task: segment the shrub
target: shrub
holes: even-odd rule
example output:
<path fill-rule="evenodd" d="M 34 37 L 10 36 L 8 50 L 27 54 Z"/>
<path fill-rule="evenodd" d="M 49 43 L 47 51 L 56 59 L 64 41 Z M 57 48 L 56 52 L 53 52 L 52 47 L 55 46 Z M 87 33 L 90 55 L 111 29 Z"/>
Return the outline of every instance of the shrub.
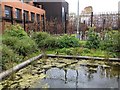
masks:
<path fill-rule="evenodd" d="M 50 36 L 48 33 L 44 32 L 34 32 L 31 36 L 34 41 L 35 41 L 39 48 L 41 48 L 44 44 L 44 40 Z"/>
<path fill-rule="evenodd" d="M 113 37 L 114 34 L 111 32 L 105 32 L 105 34 L 104 38 L 100 43 L 100 47 L 102 50 L 106 50 L 111 51 L 113 50 L 113 40 L 114 42 Z"/>
<path fill-rule="evenodd" d="M 80 46 L 79 41 L 78 39 L 73 36 L 65 35 L 56 37 L 49 34 L 45 32 L 39 32 L 35 33 L 31 35 L 33 40 L 36 42 L 39 48 L 45 48 L 49 49 L 58 48 L 65 48 L 72 47 L 76 47 Z"/>
<path fill-rule="evenodd" d="M 16 29 L 17 25 L 16 27 L 13 28 L 13 26 L 11 30 L 6 30 L 4 34 L 3 35 L 3 39 L 2 40 L 3 44 L 7 45 L 8 46 L 16 52 L 16 53 L 25 57 L 26 56 L 33 53 L 33 52 L 37 51 L 37 46 L 35 42 L 28 36 L 26 32 L 22 30 L 17 30 L 20 28 Z"/>
<path fill-rule="evenodd" d="M 54 49 L 58 47 L 58 43 L 56 38 L 54 37 L 48 37 L 50 38 L 46 38 L 46 39 L 42 41 L 41 47 L 48 48 L 49 49 L 53 49 L 54 47 Z"/>
<path fill-rule="evenodd" d="M 11 68 L 12 66 L 13 65 L 9 66 L 6 65 L 10 65 L 12 62 L 12 64 L 21 62 L 23 57 L 18 55 L 19 54 L 14 53 L 14 51 L 9 47 L 3 44 L 2 47 L 2 49 L 0 49 L 0 53 L 2 53 L 2 60 L 0 60 L 0 64 L 1 64 L 3 70 L 6 70 L 7 68 Z"/>
<path fill-rule="evenodd" d="M 95 32 L 94 31 L 94 30 L 90 28 L 88 34 L 88 39 L 85 46 L 86 47 L 90 49 L 95 48 L 95 49 L 99 48 L 100 40 L 100 39 L 97 33 Z"/>
<path fill-rule="evenodd" d="M 100 48 L 103 50 L 107 50 L 110 54 L 110 52 L 114 52 L 119 55 L 118 56 L 120 55 L 119 52 L 120 54 L 120 48 L 119 50 L 120 44 L 120 32 L 118 31 L 109 31 L 105 33 L 104 40 L 102 40 L 100 44 Z"/>
<path fill-rule="evenodd" d="M 114 51 L 118 57 L 119 59 L 120 55 L 120 32 L 119 31 L 115 33 L 117 34 L 114 35 Z"/>
<path fill-rule="evenodd" d="M 29 38 L 29 37 L 22 27 L 19 25 L 10 25 L 12 26 L 8 26 L 4 33 L 4 36 L 7 36 L 12 37 L 10 36 L 14 37 L 17 37 L 19 39 Z"/>
<path fill-rule="evenodd" d="M 53 36 L 52 36 L 49 34 L 45 32 L 36 32 L 31 35 L 33 40 L 35 41 L 39 48 L 44 49 L 42 48 L 46 49 L 44 48 L 48 49 L 52 49 L 57 47 L 58 45 L 57 38 Z"/>
<path fill-rule="evenodd" d="M 30 36 L 32 36 L 32 40 L 33 38 L 39 46 L 39 41 L 40 43 L 43 39 L 44 40 L 50 36 L 48 33 L 44 32 L 35 32 Z"/>
<path fill-rule="evenodd" d="M 73 36 L 66 35 L 62 35 L 64 36 L 59 37 L 58 41 L 59 45 L 58 47 L 61 48 L 67 48 L 72 47 L 76 47 L 81 46 L 79 44 L 79 40 Z"/>
<path fill-rule="evenodd" d="M 36 51 L 37 51 L 37 46 L 35 42 L 29 38 L 19 40 L 17 37 L 3 37 L 3 41 L 2 39 L 3 44 L 7 45 L 8 46 L 12 49 L 18 54 L 24 56 L 24 57 Z"/>

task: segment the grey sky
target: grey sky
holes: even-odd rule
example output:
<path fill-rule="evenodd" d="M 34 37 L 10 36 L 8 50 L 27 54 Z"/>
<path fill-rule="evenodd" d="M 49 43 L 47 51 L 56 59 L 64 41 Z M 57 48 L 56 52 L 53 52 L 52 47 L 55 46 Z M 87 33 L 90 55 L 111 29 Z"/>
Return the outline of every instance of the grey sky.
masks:
<path fill-rule="evenodd" d="M 80 5 L 79 3 L 80 7 L 79 5 L 80 11 L 81 12 L 84 8 L 84 7 L 88 6 L 92 6 L 93 7 L 93 11 L 96 12 L 107 12 L 118 11 L 118 3 L 120 0 L 79 0 Z M 66 0 L 69 4 L 69 12 L 75 12 L 76 14 L 77 10 L 77 4 L 78 0 Z"/>

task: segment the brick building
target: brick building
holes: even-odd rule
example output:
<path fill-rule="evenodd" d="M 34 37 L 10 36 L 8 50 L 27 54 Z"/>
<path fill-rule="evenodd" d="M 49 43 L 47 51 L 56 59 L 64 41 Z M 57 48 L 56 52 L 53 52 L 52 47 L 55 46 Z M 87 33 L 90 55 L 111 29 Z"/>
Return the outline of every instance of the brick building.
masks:
<path fill-rule="evenodd" d="M 28 3 L 24 3 L 19 0 L 14 0 L 14 3 L 13 0 L 9 0 L 9 3 L 8 1 L 6 2 L 0 2 L 0 16 L 1 14 L 0 18 L 1 16 L 0 21 L 0 31 L 1 31 L 5 30 L 5 26 L 11 24 L 17 24 L 17 23 L 24 27 L 24 28 L 28 33 L 28 30 L 41 31 L 43 30 L 44 23 L 45 17 L 45 10 L 42 9 L 37 7 L 33 6 L 31 2 L 30 4 Z"/>

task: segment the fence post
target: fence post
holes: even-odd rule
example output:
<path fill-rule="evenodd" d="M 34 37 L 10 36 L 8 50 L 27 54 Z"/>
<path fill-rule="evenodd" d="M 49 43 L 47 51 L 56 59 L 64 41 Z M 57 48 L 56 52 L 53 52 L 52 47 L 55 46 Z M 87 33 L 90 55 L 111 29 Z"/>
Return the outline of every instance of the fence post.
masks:
<path fill-rule="evenodd" d="M 11 23 L 13 26 L 13 12 L 11 8 Z"/>
<path fill-rule="evenodd" d="M 65 35 L 67 32 L 67 13 L 65 11 Z"/>
<path fill-rule="evenodd" d="M 25 13 L 23 13 L 23 22 L 25 32 L 26 30 L 25 27 L 26 29 L 25 23 L 26 19 L 25 21 Z"/>
<path fill-rule="evenodd" d="M 105 28 L 105 19 L 103 19 L 103 31 Z"/>
<path fill-rule="evenodd" d="M 93 20 L 93 12 L 91 12 L 91 26 L 92 28 Z"/>
<path fill-rule="evenodd" d="M 43 31 L 45 31 L 45 18 L 44 13 L 42 16 L 43 20 L 42 18 L 43 22 Z"/>

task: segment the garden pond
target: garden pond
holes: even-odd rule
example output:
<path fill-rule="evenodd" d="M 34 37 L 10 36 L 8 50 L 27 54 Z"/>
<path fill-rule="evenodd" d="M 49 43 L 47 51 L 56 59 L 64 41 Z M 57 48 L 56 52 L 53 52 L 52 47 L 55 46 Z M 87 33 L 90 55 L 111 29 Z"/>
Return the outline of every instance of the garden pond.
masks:
<path fill-rule="evenodd" d="M 18 71 L 17 73 L 13 73 L 9 78 L 5 80 L 0 83 L 0 88 L 8 88 L 8 87 L 12 88 L 16 88 L 20 87 L 25 88 L 116 88 L 120 87 L 120 63 L 118 62 L 111 62 L 107 60 L 103 61 L 91 60 L 80 60 L 72 59 L 74 60 L 69 59 L 57 58 L 44 58 L 37 61 L 33 62 L 28 66 Z"/>

